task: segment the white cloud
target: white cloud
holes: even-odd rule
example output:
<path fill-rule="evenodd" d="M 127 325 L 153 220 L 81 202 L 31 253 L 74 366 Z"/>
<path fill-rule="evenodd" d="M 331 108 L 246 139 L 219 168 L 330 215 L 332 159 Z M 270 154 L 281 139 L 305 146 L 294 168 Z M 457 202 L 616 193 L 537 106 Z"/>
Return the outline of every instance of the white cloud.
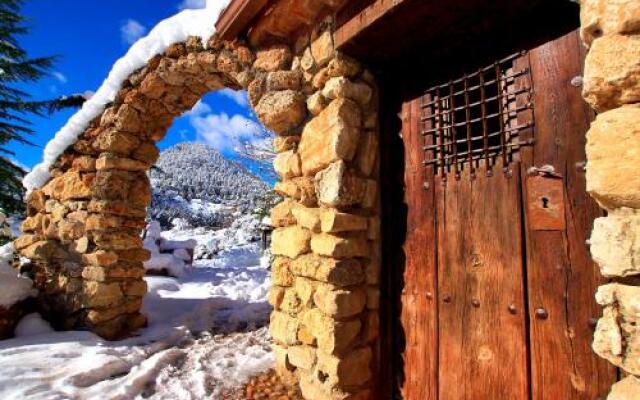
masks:
<path fill-rule="evenodd" d="M 229 98 L 242 107 L 246 107 L 249 104 L 247 92 L 245 91 L 236 91 L 226 88 L 216 92 L 225 97 Z"/>
<path fill-rule="evenodd" d="M 188 114 L 190 123 L 195 130 L 197 139 L 208 144 L 217 149 L 223 151 L 235 151 L 242 148 L 247 144 L 251 144 L 263 142 L 270 134 L 262 125 L 239 114 L 229 116 L 227 113 L 214 114 L 209 105 L 200 100 Z"/>
<path fill-rule="evenodd" d="M 133 19 L 129 19 L 122 24 L 120 29 L 121 35 L 123 41 L 128 44 L 132 44 L 142 37 L 146 34 L 147 30 L 142 24 L 137 21 Z"/>
<path fill-rule="evenodd" d="M 63 84 L 68 82 L 68 80 L 66 76 L 60 72 L 54 71 L 53 73 L 52 71 L 52 76 L 61 83 L 63 83 Z"/>
<path fill-rule="evenodd" d="M 179 4 L 179 9 L 198 9 L 205 8 L 206 6 L 206 1 L 208 0 L 184 0 Z"/>

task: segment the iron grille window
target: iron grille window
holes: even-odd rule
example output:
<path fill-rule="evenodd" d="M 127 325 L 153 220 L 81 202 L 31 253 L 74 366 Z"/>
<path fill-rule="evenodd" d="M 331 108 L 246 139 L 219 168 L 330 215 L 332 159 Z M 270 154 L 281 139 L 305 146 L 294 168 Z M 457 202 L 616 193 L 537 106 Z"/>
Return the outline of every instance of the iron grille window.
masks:
<path fill-rule="evenodd" d="M 422 116 L 425 158 L 424 165 L 446 181 L 448 174 L 453 173 L 458 179 L 464 169 L 469 169 L 470 175 L 475 176 L 476 170 L 482 166 L 488 176 L 492 175 L 494 166 L 501 165 L 506 174 L 511 174 L 509 166 L 517 157 L 520 147 L 532 144 L 532 139 L 521 140 L 521 132 L 533 126 L 533 121 L 518 124 L 518 117 L 523 111 L 532 110 L 529 67 L 516 67 L 516 60 L 527 53 L 518 53 L 496 62 L 491 65 L 452 81 L 428 89 L 422 99 Z"/>

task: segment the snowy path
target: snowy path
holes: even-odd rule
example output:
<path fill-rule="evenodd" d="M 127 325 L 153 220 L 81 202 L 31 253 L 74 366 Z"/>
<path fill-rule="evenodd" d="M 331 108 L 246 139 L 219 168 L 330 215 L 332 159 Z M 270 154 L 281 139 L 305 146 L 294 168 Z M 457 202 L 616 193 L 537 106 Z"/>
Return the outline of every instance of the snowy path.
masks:
<path fill-rule="evenodd" d="M 21 323 L 18 338 L 0 342 L 0 399 L 17 399 L 141 399 L 145 398 L 181 400 L 220 398 L 220 393 L 242 385 L 251 376 L 271 368 L 273 363 L 267 330 L 264 326 L 268 320 L 270 308 L 266 301 L 268 286 L 268 271 L 259 266 L 259 247 L 254 243 L 226 250 L 214 259 L 196 262 L 193 269 L 180 279 L 148 276 L 150 294 L 145 298 L 144 311 L 149 317 L 150 326 L 136 337 L 118 342 L 107 342 L 88 332 L 52 332 L 38 316 L 33 314 Z"/>

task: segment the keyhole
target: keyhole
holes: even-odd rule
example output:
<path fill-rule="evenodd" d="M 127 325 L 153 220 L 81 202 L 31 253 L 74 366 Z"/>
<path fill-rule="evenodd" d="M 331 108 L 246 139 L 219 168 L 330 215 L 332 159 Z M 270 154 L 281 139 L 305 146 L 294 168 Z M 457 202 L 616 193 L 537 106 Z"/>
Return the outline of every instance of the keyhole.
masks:
<path fill-rule="evenodd" d="M 550 208 L 549 207 L 549 202 L 550 202 L 549 198 L 546 197 L 542 197 L 542 207 L 546 209 Z"/>

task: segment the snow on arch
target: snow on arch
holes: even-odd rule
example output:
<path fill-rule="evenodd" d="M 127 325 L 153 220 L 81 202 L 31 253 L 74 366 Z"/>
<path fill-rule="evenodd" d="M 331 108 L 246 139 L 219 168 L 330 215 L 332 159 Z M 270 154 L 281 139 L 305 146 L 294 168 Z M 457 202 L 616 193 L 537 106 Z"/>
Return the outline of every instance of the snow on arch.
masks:
<path fill-rule="evenodd" d="M 202 38 L 204 45 L 215 32 L 215 24 L 223 10 L 227 7 L 231 0 L 207 0 L 206 8 L 194 10 L 188 9 L 160 22 L 150 31 L 148 35 L 133 44 L 126 54 L 114 64 L 108 76 L 97 91 L 82 107 L 78 112 L 74 114 L 45 147 L 42 162 L 35 166 L 23 180 L 23 184 L 28 193 L 45 185 L 52 178 L 49 169 L 60 155 L 70 146 L 74 144 L 78 138 L 95 118 L 101 115 L 107 104 L 111 103 L 124 82 L 133 72 L 145 66 L 150 59 L 157 55 L 162 53 L 173 44 L 186 41 L 189 36 L 197 36 Z"/>

